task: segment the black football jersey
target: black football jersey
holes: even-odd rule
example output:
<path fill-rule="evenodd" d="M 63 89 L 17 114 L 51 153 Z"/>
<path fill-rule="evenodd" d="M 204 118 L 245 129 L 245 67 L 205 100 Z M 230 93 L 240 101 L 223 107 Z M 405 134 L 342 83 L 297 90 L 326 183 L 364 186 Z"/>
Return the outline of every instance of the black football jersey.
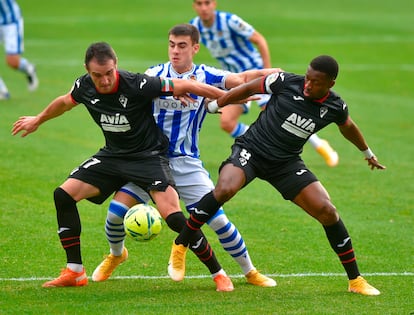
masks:
<path fill-rule="evenodd" d="M 322 99 L 317 101 L 308 99 L 303 94 L 305 81 L 305 77 L 290 73 L 281 72 L 268 75 L 263 82 L 263 92 L 272 95 L 265 109 L 256 120 L 249 128 L 245 134 L 236 139 L 236 143 L 238 143 L 267 159 L 274 160 L 286 160 L 301 153 L 304 145 L 310 136 L 331 123 L 335 123 L 342 126 L 348 119 L 348 108 L 344 101 L 335 92 L 330 91 L 328 95 Z"/>
<path fill-rule="evenodd" d="M 168 84 L 158 77 L 151 77 L 144 74 L 140 74 L 119 70 L 117 75 L 118 77 L 118 85 L 114 92 L 109 94 L 102 94 L 97 91 L 93 82 L 88 74 L 82 76 L 76 80 L 71 94 L 73 99 L 78 103 L 83 103 L 86 107 L 95 122 L 101 129 L 105 138 L 105 147 L 101 149 L 100 154 L 117 155 L 148 156 L 165 152 L 168 148 L 168 139 L 157 126 L 152 114 L 152 99 L 161 95 L 172 95 L 172 87 L 166 88 Z"/>

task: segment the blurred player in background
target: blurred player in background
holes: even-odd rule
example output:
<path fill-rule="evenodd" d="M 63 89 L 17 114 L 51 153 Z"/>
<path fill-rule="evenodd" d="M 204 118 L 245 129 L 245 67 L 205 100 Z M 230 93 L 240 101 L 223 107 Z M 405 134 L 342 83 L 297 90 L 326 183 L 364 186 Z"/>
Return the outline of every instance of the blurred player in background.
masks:
<path fill-rule="evenodd" d="M 256 30 L 252 26 L 236 15 L 231 13 L 216 10 L 217 4 L 216 0 L 193 0 L 193 8 L 198 15 L 189 22 L 199 29 L 201 38 L 201 43 L 209 50 L 211 55 L 218 61 L 223 69 L 233 72 L 240 72 L 253 69 L 271 68 L 271 62 L 270 54 L 267 42 L 263 35 Z M 229 106 L 221 109 L 220 122 L 222 129 L 228 133 L 234 138 L 243 134 L 249 126 L 237 120 L 244 113 L 249 111 L 250 103 L 238 106 Z M 324 159 L 326 164 L 332 167 L 337 165 L 339 160 L 337 152 L 333 150 L 327 141 L 318 137 L 317 134 L 313 134 L 308 140 L 313 147 Z M 262 111 L 269 99 L 269 95 L 260 95 L 261 99 L 257 101 Z"/>
<path fill-rule="evenodd" d="M 198 143 L 200 130 L 206 114 L 204 97 L 192 95 L 196 100 L 188 106 L 184 106 L 177 100 L 172 97 L 160 97 L 153 100 L 153 114 L 157 124 L 170 141 L 168 153 L 172 172 L 180 198 L 185 204 L 187 209 L 191 214 L 194 205 L 201 197 L 212 190 L 214 186 L 207 171 L 203 166 L 201 161 Z M 193 63 L 193 56 L 199 52 L 199 33 L 196 27 L 190 24 L 180 24 L 173 27 L 169 33 L 169 62 L 152 67 L 145 72 L 149 75 L 170 78 L 179 78 L 194 80 L 224 89 L 229 89 L 256 78 L 275 71 L 275 69 L 252 70 L 239 73 L 233 73 L 204 65 L 197 65 Z M 147 193 L 134 184 L 130 183 L 118 191 L 109 206 L 105 229 L 111 252 L 95 270 L 92 276 L 93 281 L 103 281 L 109 278 L 116 267 L 127 259 L 127 252 L 124 246 L 125 233 L 123 223 L 124 216 L 128 209 L 138 203 L 151 201 Z M 223 247 L 234 259 L 240 266 L 249 284 L 265 287 L 271 287 L 276 285 L 275 281 L 259 273 L 254 266 L 251 260 L 244 241 L 236 226 L 229 221 L 222 208 L 207 224 L 216 232 Z M 224 276 L 213 274 L 213 278 L 216 282 L 218 291 L 231 291 L 222 282 Z M 167 220 L 168 225 L 174 225 L 174 216 L 170 216 Z M 173 277 L 176 281 L 183 280 L 179 277 Z"/>
<path fill-rule="evenodd" d="M 24 50 L 24 22 L 19 5 L 13 0 L 0 0 L 0 40 L 4 45 L 6 56 L 6 62 L 8 66 L 25 74 L 27 78 L 29 91 L 37 90 L 39 82 L 36 73 L 35 66 L 26 59 L 21 56 Z M 9 90 L 1 77 L 0 78 L 0 100 L 5 100 L 10 98 Z"/>

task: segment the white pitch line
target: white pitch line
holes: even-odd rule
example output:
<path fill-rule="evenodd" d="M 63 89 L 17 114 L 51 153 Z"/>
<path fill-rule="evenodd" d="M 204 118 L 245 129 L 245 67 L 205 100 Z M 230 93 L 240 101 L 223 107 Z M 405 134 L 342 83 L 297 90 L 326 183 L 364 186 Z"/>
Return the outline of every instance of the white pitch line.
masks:
<path fill-rule="evenodd" d="M 296 274 L 266 274 L 266 276 L 277 278 L 284 278 L 307 277 L 334 277 L 345 276 L 345 273 L 298 273 Z M 374 273 L 364 273 L 364 276 L 376 276 L 383 277 L 394 276 L 401 277 L 414 276 L 414 272 L 376 272 Z M 119 276 L 111 277 L 111 279 L 141 279 L 145 280 L 164 279 L 169 279 L 169 276 L 153 276 L 135 275 L 130 276 Z M 0 278 L 0 282 L 9 281 L 21 282 L 36 281 L 41 281 L 53 279 L 54 278 L 42 277 L 30 277 L 26 278 Z M 197 275 L 193 276 L 186 276 L 186 279 L 193 279 L 210 278 L 212 275 Z M 230 278 L 241 278 L 245 276 L 239 274 L 237 275 L 229 275 Z"/>

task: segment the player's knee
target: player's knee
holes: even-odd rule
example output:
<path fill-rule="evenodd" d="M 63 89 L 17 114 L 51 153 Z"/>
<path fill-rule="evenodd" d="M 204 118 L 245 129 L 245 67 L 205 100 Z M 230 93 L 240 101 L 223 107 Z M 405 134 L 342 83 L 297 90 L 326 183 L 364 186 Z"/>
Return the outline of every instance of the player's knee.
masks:
<path fill-rule="evenodd" d="M 334 205 L 328 200 L 322 204 L 318 212 L 318 216 L 316 218 L 320 223 L 326 226 L 332 225 L 336 223 L 339 219 L 339 215 Z"/>
<path fill-rule="evenodd" d="M 218 202 L 223 203 L 224 203 L 230 199 L 237 193 L 238 189 L 235 187 L 231 186 L 230 182 L 229 184 L 227 184 L 222 182 L 215 187 L 214 192 L 214 196 Z"/>
<path fill-rule="evenodd" d="M 76 203 L 76 201 L 64 190 L 60 187 L 59 187 L 54 190 L 54 197 L 55 205 L 57 210 L 71 208 L 71 206 L 75 205 Z"/>
<path fill-rule="evenodd" d="M 186 222 L 186 219 L 183 213 L 181 212 L 176 212 L 167 216 L 165 220 L 170 229 L 178 233 L 181 232 L 182 229 Z"/>
<path fill-rule="evenodd" d="M 237 120 L 227 119 L 221 119 L 220 122 L 220 128 L 228 133 L 230 133 L 234 130 L 237 125 Z"/>
<path fill-rule="evenodd" d="M 18 55 L 11 55 L 6 57 L 6 62 L 8 66 L 14 69 L 18 69 L 20 61 L 20 59 Z"/>

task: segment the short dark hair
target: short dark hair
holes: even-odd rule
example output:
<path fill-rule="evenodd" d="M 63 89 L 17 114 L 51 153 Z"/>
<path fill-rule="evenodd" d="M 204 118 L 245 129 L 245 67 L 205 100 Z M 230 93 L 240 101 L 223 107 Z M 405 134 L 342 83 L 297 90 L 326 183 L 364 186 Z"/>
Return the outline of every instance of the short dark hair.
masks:
<path fill-rule="evenodd" d="M 115 52 L 111 46 L 108 43 L 104 42 L 97 42 L 92 44 L 87 48 L 85 56 L 85 64 L 87 67 L 89 63 L 94 57 L 100 65 L 104 63 L 108 60 L 112 60 L 117 61 L 117 58 Z"/>
<path fill-rule="evenodd" d="M 326 55 L 319 55 L 321 56 L 316 57 L 311 61 L 310 65 L 312 69 L 322 72 L 328 75 L 331 79 L 335 80 L 337 77 L 339 69 L 339 66 L 337 62 L 333 57 Z"/>
<path fill-rule="evenodd" d="M 191 39 L 193 44 L 197 44 L 199 43 L 200 35 L 198 30 L 194 25 L 186 23 L 182 24 L 180 24 L 176 25 L 170 29 L 169 34 L 169 35 L 180 36 L 190 36 Z"/>

